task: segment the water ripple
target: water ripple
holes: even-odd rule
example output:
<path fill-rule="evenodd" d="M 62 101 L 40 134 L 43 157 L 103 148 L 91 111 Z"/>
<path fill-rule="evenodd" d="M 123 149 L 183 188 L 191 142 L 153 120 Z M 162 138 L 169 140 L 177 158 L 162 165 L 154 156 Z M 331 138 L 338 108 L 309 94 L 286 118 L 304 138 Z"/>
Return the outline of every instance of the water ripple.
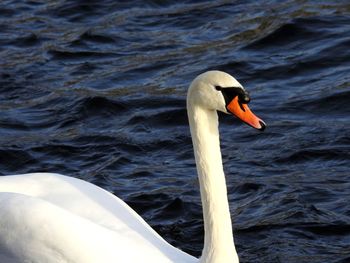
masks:
<path fill-rule="evenodd" d="M 250 92 L 252 97 L 251 108 L 269 124 L 265 133 L 257 133 L 231 116 L 220 114 L 221 141 L 236 243 L 241 262 L 325 262 L 344 263 L 350 260 L 349 227 L 350 223 L 348 162 L 350 158 L 349 116 L 350 22 L 348 1 L 330 3 L 309 1 L 188 1 L 97 1 L 19 1 L 5 0 L 0 3 L 0 154 L 0 174 L 11 174 L 38 171 L 58 172 L 85 179 L 99 185 L 123 198 L 171 243 L 196 256 L 200 255 L 203 242 L 203 224 L 199 192 L 186 111 L 185 95 L 188 85 L 196 75 L 210 69 L 220 69 L 233 74 Z"/>

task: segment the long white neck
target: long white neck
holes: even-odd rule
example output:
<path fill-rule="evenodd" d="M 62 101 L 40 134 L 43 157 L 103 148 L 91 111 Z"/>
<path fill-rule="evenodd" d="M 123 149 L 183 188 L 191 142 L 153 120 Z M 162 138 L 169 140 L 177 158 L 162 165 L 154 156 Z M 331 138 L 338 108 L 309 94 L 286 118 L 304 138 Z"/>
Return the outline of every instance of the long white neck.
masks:
<path fill-rule="evenodd" d="M 187 104 L 188 114 L 197 168 L 199 180 L 203 212 L 205 232 L 204 248 L 200 260 L 201 263 L 238 263 L 239 261 L 235 248 L 233 238 L 231 220 L 228 201 L 225 177 L 223 169 L 219 138 L 218 123 L 218 116 L 216 111 L 204 109 L 196 105 L 191 105 L 188 99 Z"/>

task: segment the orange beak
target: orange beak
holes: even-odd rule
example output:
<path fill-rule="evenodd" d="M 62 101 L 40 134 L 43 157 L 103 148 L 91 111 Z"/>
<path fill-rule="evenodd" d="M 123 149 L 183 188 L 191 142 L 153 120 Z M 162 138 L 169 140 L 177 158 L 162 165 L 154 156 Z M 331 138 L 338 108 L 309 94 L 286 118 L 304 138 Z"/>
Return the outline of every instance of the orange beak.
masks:
<path fill-rule="evenodd" d="M 247 104 L 240 103 L 238 99 L 238 95 L 227 105 L 227 109 L 233 114 L 247 124 L 257 129 L 262 131 L 265 129 L 266 125 L 263 121 L 254 114 L 249 108 Z"/>

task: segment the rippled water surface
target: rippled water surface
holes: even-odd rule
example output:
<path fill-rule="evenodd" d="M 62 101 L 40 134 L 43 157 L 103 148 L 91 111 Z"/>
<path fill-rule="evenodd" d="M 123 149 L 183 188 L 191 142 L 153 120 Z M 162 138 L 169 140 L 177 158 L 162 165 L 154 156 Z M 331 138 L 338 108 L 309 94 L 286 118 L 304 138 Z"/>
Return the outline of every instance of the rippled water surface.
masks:
<path fill-rule="evenodd" d="M 350 73 L 350 1 L 175 1 L 125 1 L 1 0 L 0 8 L 0 171 L 2 175 L 40 171 L 56 172 L 85 179 L 118 195 L 134 208 L 169 242 L 198 257 L 203 245 L 203 225 L 198 185 L 185 107 L 185 98 L 188 85 L 196 75 L 210 69 L 218 69 L 231 73 L 249 90 L 252 97 L 251 108 L 268 123 L 265 133 L 259 133 L 229 116 L 220 115 L 221 142 L 236 243 L 241 262 L 338 262 L 350 262 Z"/>

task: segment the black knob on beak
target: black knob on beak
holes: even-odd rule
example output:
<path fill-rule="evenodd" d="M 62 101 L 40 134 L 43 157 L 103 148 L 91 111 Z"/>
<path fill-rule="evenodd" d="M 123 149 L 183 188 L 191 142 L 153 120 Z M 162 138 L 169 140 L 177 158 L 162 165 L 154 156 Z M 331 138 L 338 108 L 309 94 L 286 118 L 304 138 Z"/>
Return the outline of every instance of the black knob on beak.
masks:
<path fill-rule="evenodd" d="M 250 101 L 250 97 L 248 93 L 243 93 L 245 94 L 242 94 L 239 96 L 240 102 L 244 104 L 248 104 Z"/>

